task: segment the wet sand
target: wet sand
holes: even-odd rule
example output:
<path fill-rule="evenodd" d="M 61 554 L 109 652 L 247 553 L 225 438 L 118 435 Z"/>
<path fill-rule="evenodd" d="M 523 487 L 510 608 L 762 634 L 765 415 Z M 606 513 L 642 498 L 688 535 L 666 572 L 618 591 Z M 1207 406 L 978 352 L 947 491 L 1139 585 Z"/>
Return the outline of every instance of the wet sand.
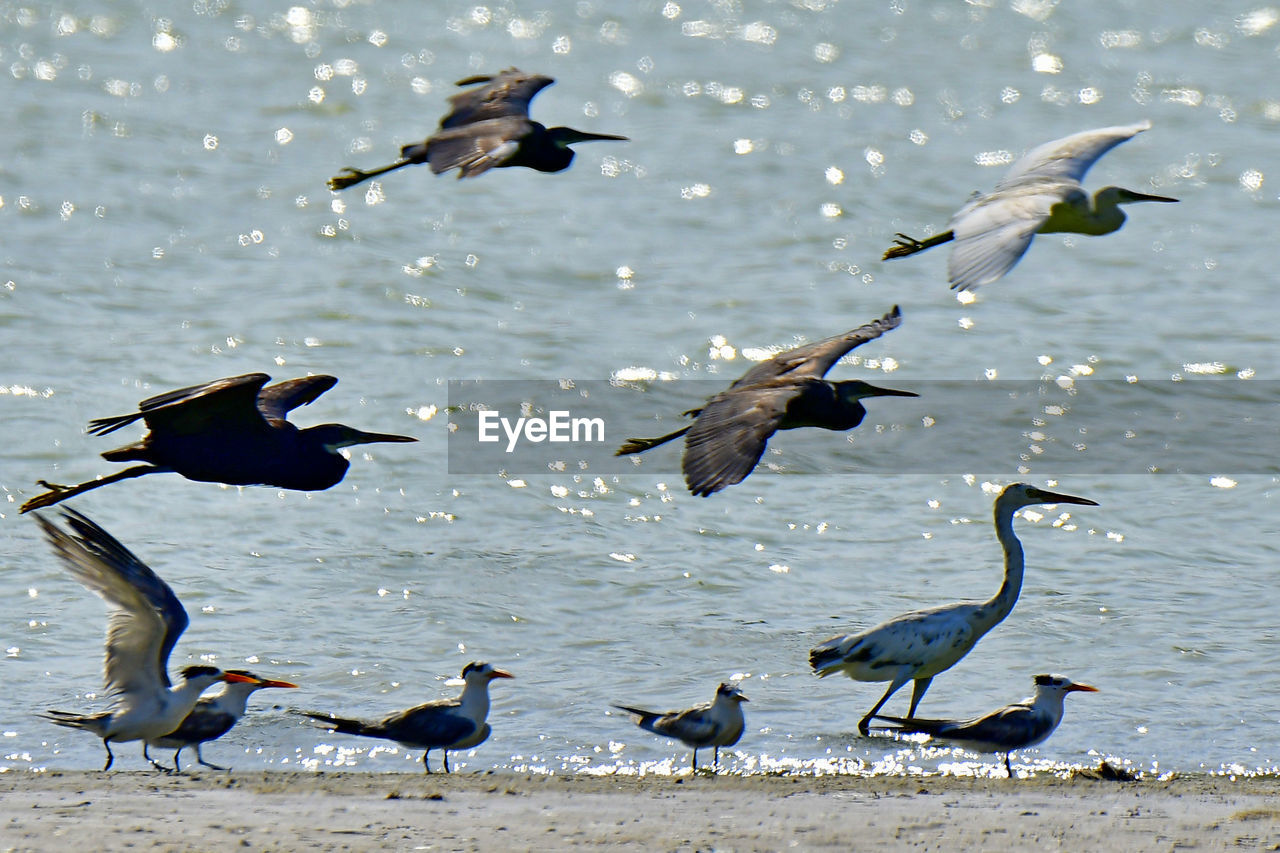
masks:
<path fill-rule="evenodd" d="M 497 772 L 442 775 L 277 772 L 157 774 L 154 772 L 0 773 L 0 849 L 22 851 L 152 849 L 251 850 L 475 850 L 597 848 L 633 850 L 998 849 L 1141 850 L 1280 850 L 1280 778 L 1234 780 L 1204 776 L 1133 782 L 1057 778 L 1007 779 L 759 776 L 609 777 L 524 776 Z"/>

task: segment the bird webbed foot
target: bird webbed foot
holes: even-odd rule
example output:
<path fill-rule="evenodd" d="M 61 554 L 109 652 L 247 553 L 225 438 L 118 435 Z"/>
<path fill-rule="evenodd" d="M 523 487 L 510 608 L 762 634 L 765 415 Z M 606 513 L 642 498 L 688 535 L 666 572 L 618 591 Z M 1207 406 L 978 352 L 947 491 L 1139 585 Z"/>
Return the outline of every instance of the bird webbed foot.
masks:
<path fill-rule="evenodd" d="M 339 175 L 332 177 L 328 182 L 328 186 L 331 190 L 336 191 L 341 190 L 359 183 L 371 177 L 371 174 L 349 167 L 344 167 Z"/>
<path fill-rule="evenodd" d="M 885 251 L 882 260 L 886 260 L 908 256 L 928 248 L 925 243 L 900 232 L 895 235 L 894 245 Z"/>

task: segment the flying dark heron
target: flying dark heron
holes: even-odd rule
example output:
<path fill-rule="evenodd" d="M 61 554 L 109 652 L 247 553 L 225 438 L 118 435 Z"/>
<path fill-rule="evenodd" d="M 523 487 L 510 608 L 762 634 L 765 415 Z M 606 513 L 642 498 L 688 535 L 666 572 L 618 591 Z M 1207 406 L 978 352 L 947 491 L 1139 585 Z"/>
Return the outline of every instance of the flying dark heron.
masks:
<path fill-rule="evenodd" d="M 813 427 L 845 432 L 858 426 L 866 415 L 861 399 L 882 396 L 917 397 L 915 393 L 878 387 L 860 380 L 833 382 L 821 378 L 848 352 L 898 326 L 902 318 L 897 305 L 884 317 L 843 334 L 790 350 L 758 364 L 722 392 L 711 398 L 703 407 L 688 410 L 683 415 L 696 418 L 692 424 L 658 438 L 629 438 L 614 455 L 637 454 L 686 435 L 682 469 L 690 492 L 705 497 L 747 478 L 762 456 L 769 438 L 778 430 Z"/>
<path fill-rule="evenodd" d="M 975 195 L 952 217 L 947 231 L 919 241 L 900 232 L 882 260 L 908 256 L 940 244 L 956 241 L 948 262 L 948 274 L 952 289 L 963 291 L 994 282 L 1007 273 L 1027 251 L 1035 234 L 1065 232 L 1099 236 L 1119 230 L 1127 218 L 1118 205 L 1139 202 L 1178 202 L 1174 198 L 1145 194 L 1109 185 L 1090 197 L 1080 183 L 1088 169 L 1106 152 L 1152 126 L 1145 122 L 1084 131 L 1037 146 L 1016 162 L 991 192 Z"/>
<path fill-rule="evenodd" d="M 568 168 L 575 156 L 570 144 L 596 140 L 626 141 L 627 137 L 581 131 L 566 127 L 547 127 L 528 118 L 529 103 L 537 93 L 554 82 L 553 78 L 509 68 L 496 75 L 478 75 L 458 81 L 457 86 L 484 84 L 448 98 L 453 110 L 442 119 L 439 131 L 422 142 L 402 147 L 400 161 L 368 172 L 347 167 L 328 182 L 331 190 L 341 190 L 382 174 L 410 165 L 428 163 L 433 173 L 438 174 L 457 168 L 459 178 L 476 176 L 494 168 L 521 166 L 544 172 L 558 172 Z"/>
<path fill-rule="evenodd" d="M 341 482 L 350 464 L 339 449 L 373 442 L 414 442 L 412 437 L 365 432 L 340 424 L 326 424 L 300 429 L 285 419 L 292 409 L 311 403 L 338 382 L 334 376 L 318 375 L 285 381 L 264 388 L 271 377 L 262 373 L 254 373 L 172 391 L 142 401 L 136 413 L 90 421 L 88 433 L 105 435 L 142 418 L 150 431 L 142 440 L 101 454 L 111 462 L 148 462 L 70 487 L 38 480 L 48 491 L 30 499 L 19 509 L 22 513 L 56 504 L 73 496 L 118 481 L 154 473 L 175 472 L 190 480 L 238 485 L 265 485 L 300 491 L 321 491 Z"/>
<path fill-rule="evenodd" d="M 489 683 L 497 678 L 511 679 L 513 675 L 486 662 L 470 662 L 461 670 L 465 688 L 457 698 L 430 701 L 406 710 L 395 712 L 377 721 L 364 721 L 320 712 L 297 710 L 291 712 L 316 720 L 332 732 L 392 740 L 406 747 L 426 749 L 423 756 L 424 772 L 430 773 L 429 754 L 432 749 L 440 749 L 444 754 L 444 772 L 449 773 L 448 751 L 466 749 L 479 745 L 489 737 L 492 728 L 486 721 L 490 706 Z"/>

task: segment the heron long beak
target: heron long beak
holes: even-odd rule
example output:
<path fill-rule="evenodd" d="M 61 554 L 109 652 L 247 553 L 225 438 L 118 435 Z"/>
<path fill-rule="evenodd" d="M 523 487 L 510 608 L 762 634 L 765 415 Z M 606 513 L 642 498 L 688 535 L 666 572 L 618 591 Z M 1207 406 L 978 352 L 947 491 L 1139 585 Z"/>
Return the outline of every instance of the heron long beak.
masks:
<path fill-rule="evenodd" d="M 1038 502 L 1046 504 L 1073 504 L 1080 505 L 1099 506 L 1097 502 L 1085 498 L 1042 490 L 1036 488 L 1034 496 Z"/>
<path fill-rule="evenodd" d="M 514 675 L 506 671 L 497 669 L 493 669 L 490 674 L 492 678 L 502 678 L 515 679 Z"/>
<path fill-rule="evenodd" d="M 1145 202 L 1160 202 L 1171 203 L 1178 202 L 1180 199 L 1149 194 L 1140 193 L 1129 190 L 1122 190 L 1122 196 L 1120 200 L 1122 203 Z"/>
<path fill-rule="evenodd" d="M 870 385 L 868 382 L 867 386 L 868 392 L 861 396 L 870 397 L 887 396 L 910 397 L 919 397 L 918 393 L 886 388 Z"/>
<path fill-rule="evenodd" d="M 1073 683 L 1066 688 L 1067 692 L 1100 692 L 1098 688 L 1082 683 Z"/>
<path fill-rule="evenodd" d="M 259 682 L 259 679 L 249 676 L 242 675 L 238 673 L 224 672 L 221 679 L 223 682 L 233 683 L 237 682 L 242 683 L 251 683 L 255 684 Z"/>
<path fill-rule="evenodd" d="M 602 134 L 576 130 L 571 128 L 565 128 L 558 141 L 562 144 L 572 144 L 585 141 L 629 141 L 628 137 L 618 135 Z"/>
<path fill-rule="evenodd" d="M 417 438 L 399 435 L 372 433 L 358 431 L 354 431 L 352 435 L 346 439 L 344 446 L 349 446 L 359 444 L 386 442 L 394 442 L 399 443 L 416 442 Z"/>

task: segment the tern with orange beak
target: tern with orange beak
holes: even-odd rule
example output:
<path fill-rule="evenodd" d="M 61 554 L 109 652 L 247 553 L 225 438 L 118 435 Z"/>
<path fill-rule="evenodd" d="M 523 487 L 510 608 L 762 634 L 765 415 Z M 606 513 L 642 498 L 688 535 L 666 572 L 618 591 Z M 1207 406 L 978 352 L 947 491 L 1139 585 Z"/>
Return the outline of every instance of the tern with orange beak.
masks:
<path fill-rule="evenodd" d="M 906 718 L 878 715 L 874 718 L 898 724 L 891 731 L 902 734 L 923 733 L 972 751 L 984 753 L 1002 753 L 1009 778 L 1013 776 L 1008 752 L 1036 745 L 1047 739 L 1063 720 L 1065 696 L 1071 692 L 1098 692 L 1096 687 L 1075 682 L 1063 675 L 1041 674 L 1034 676 L 1035 695 L 975 719 L 961 720 Z"/>
<path fill-rule="evenodd" d="M 811 650 L 809 663 L 818 677 L 841 673 L 856 681 L 891 682 L 883 696 L 858 723 L 859 732 L 865 736 L 869 731 L 869 723 L 896 691 L 910 681 L 914 682 L 908 717 L 912 717 L 935 676 L 962 660 L 984 635 L 1006 618 L 1018 600 L 1023 580 L 1025 562 L 1023 549 L 1013 530 L 1014 512 L 1026 506 L 1042 504 L 1098 505 L 1092 500 L 1044 490 L 1021 482 L 1007 486 L 996 499 L 994 506 L 995 532 L 1005 554 L 1005 577 L 996 595 L 985 601 L 964 601 L 905 613 L 863 632 L 832 637 Z"/>
<path fill-rule="evenodd" d="M 463 692 L 457 698 L 433 701 L 391 714 L 378 721 L 368 722 L 321 712 L 299 711 L 293 712 L 317 721 L 333 732 L 393 740 L 407 748 L 424 748 L 423 763 L 425 772 L 430 774 L 429 755 L 432 748 L 444 751 L 444 771 L 449 772 L 448 751 L 471 748 L 485 741 L 491 733 L 491 727 L 486 721 L 490 706 L 488 688 L 491 681 L 498 678 L 515 678 L 512 674 L 484 662 L 470 662 L 462 670 Z"/>
<path fill-rule="evenodd" d="M 103 598 L 111 608 L 105 647 L 104 678 L 110 705 L 106 711 L 89 715 L 52 710 L 42 716 L 58 725 L 90 731 L 102 739 L 108 755 L 103 771 L 113 766 L 112 742 L 144 741 L 143 754 L 156 768 L 168 772 L 168 768 L 151 760 L 145 742 L 176 730 L 193 708 L 202 692 L 217 682 L 241 682 L 248 678 L 207 665 L 190 665 L 181 670 L 182 681 L 172 685 L 167 669 L 171 651 L 189 622 L 187 613 L 169 586 L 109 533 L 80 513 L 65 508 L 62 516 L 70 532 L 37 515 L 37 519 L 57 554 L 80 583 Z"/>
<path fill-rule="evenodd" d="M 228 670 L 227 674 L 242 676 L 249 680 L 226 683 L 220 693 L 201 698 L 177 729 L 161 737 L 148 739 L 147 745 L 175 749 L 174 760 L 175 770 L 181 772 L 180 757 L 183 748 L 195 746 L 198 764 L 217 770 L 229 769 L 204 761 L 201 751 L 202 744 L 221 737 L 231 730 L 246 713 L 249 696 L 263 688 L 298 688 L 296 684 L 284 681 L 264 679 L 244 670 Z"/>
<path fill-rule="evenodd" d="M 1146 122 L 1084 131 L 1037 146 L 1016 162 L 991 192 L 974 196 L 952 217 L 947 231 L 920 241 L 899 232 L 894 243 L 883 255 L 884 260 L 907 256 L 955 240 L 948 264 L 948 276 L 952 289 L 963 291 L 994 282 L 1006 274 L 1023 257 L 1036 233 L 1075 233 L 1100 236 L 1120 230 L 1127 217 L 1118 205 L 1140 202 L 1175 202 L 1179 200 L 1108 185 L 1090 197 L 1080 182 L 1088 170 L 1106 152 L 1152 126 Z"/>
<path fill-rule="evenodd" d="M 190 480 L 238 485 L 265 485 L 300 491 L 321 491 L 342 481 L 350 465 L 341 448 L 376 442 L 415 442 L 415 437 L 364 432 L 341 424 L 325 424 L 301 429 L 286 420 L 290 410 L 311 403 L 339 381 L 333 376 L 315 375 L 268 385 L 269 375 L 253 373 L 172 391 L 142 401 L 136 413 L 90 421 L 88 432 L 103 436 L 141 419 L 150 432 L 138 442 L 101 454 L 111 462 L 147 462 L 72 487 L 38 481 L 49 490 L 23 503 L 20 512 L 42 508 L 114 482 L 155 473 L 175 472 Z"/>

